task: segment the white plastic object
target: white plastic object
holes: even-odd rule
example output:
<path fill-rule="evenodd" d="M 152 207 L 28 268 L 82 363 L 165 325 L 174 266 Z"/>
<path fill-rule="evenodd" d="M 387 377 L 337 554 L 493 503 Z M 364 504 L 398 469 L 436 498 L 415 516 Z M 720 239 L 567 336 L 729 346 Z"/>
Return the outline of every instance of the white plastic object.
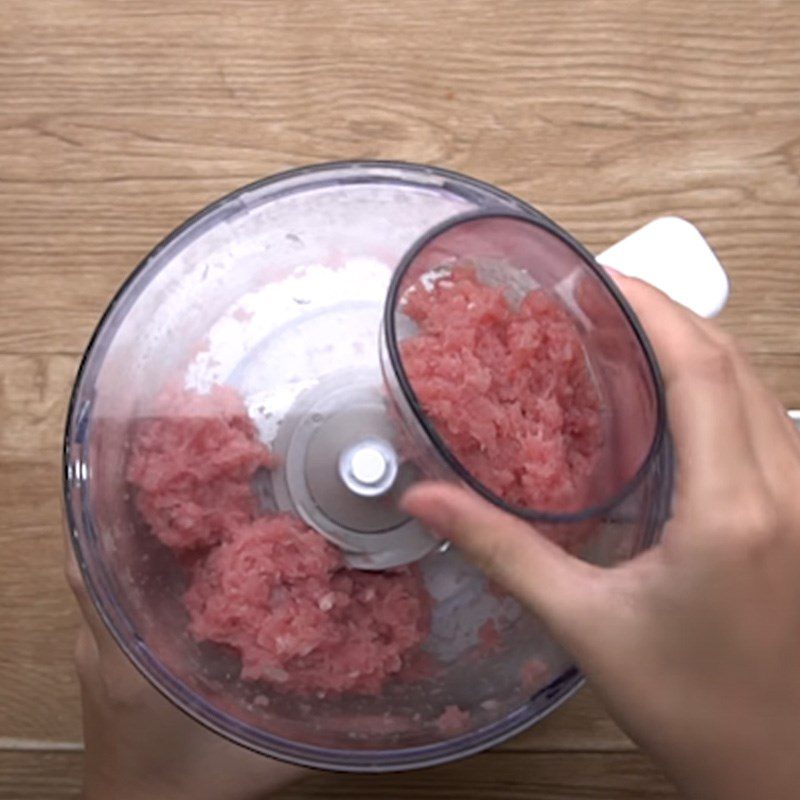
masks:
<path fill-rule="evenodd" d="M 351 491 L 362 497 L 374 497 L 385 493 L 393 486 L 398 474 L 398 458 L 390 443 L 375 439 L 371 439 L 360 442 L 342 453 L 339 462 L 339 473 L 342 480 Z"/>
<path fill-rule="evenodd" d="M 374 447 L 369 446 L 365 446 L 354 453 L 351 461 L 350 468 L 354 477 L 360 482 L 371 486 L 379 483 L 386 473 L 388 466 L 386 460 L 380 450 Z"/>
<path fill-rule="evenodd" d="M 667 216 L 653 220 L 598 255 L 596 261 L 626 275 L 644 280 L 664 292 L 676 301 L 703 317 L 713 317 L 721 311 L 727 300 L 729 292 L 729 281 L 725 271 L 709 244 L 695 226 L 686 220 L 675 216 Z"/>
<path fill-rule="evenodd" d="M 724 269 L 706 240 L 694 225 L 679 217 L 669 216 L 655 219 L 598 255 L 596 261 L 626 275 L 639 278 L 662 290 L 673 299 L 703 317 L 713 317 L 723 309 L 729 293 L 729 280 Z M 800 408 L 786 411 L 796 427 L 800 432 Z"/>

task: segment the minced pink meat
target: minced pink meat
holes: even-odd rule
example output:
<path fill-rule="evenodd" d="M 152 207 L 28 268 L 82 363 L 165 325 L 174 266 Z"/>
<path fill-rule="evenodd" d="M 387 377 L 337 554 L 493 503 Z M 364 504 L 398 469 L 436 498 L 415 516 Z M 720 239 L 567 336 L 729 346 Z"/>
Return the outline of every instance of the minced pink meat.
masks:
<path fill-rule="evenodd" d="M 471 715 L 469 711 L 461 709 L 458 705 L 448 705 L 440 715 L 436 718 L 435 723 L 436 727 L 441 734 L 449 736 L 455 735 L 464 732 L 468 727 L 471 721 Z"/>
<path fill-rule="evenodd" d="M 408 654 L 425 639 L 429 627 L 427 594 L 415 570 L 407 569 L 376 573 L 345 569 L 340 551 L 297 519 L 287 515 L 259 518 L 237 530 L 233 537 L 216 547 L 197 569 L 185 600 L 191 618 L 190 631 L 197 640 L 208 640 L 233 646 L 241 653 L 243 679 L 262 680 L 295 692 L 378 692 L 387 678 L 402 671 Z"/>
<path fill-rule="evenodd" d="M 136 487 L 135 502 L 137 509 L 154 534 L 166 545 L 176 550 L 188 550 L 212 546 L 221 540 L 233 526 L 251 520 L 255 512 L 255 500 L 249 483 L 257 468 L 271 466 L 269 451 L 258 441 L 255 428 L 238 394 L 232 389 L 215 385 L 208 394 L 171 389 L 163 393 L 157 400 L 153 416 L 140 424 L 134 437 L 128 463 L 127 479 Z"/>
<path fill-rule="evenodd" d="M 576 510 L 584 505 L 590 476 L 596 466 L 603 440 L 600 415 L 600 401 L 576 327 L 560 304 L 540 291 L 531 291 L 517 305 L 509 301 L 502 289 L 481 283 L 471 267 L 459 266 L 429 289 L 417 282 L 402 297 L 402 311 L 418 325 L 418 333 L 400 343 L 404 369 L 423 408 L 451 450 L 474 477 L 501 498 L 518 506 L 554 511 Z"/>
<path fill-rule="evenodd" d="M 490 618 L 483 623 L 478 630 L 478 650 L 481 656 L 486 656 L 499 651 L 502 649 L 502 637 L 495 624 L 494 620 Z"/>
<path fill-rule="evenodd" d="M 525 691 L 532 691 L 538 688 L 542 685 L 549 674 L 549 669 L 546 663 L 540 659 L 532 658 L 524 662 L 521 666 L 519 672 L 520 683 Z"/>
<path fill-rule="evenodd" d="M 416 659 L 429 630 L 430 599 L 416 567 L 376 573 L 346 568 L 339 550 L 300 521 L 288 515 L 259 515 L 251 484 L 256 469 L 272 465 L 268 449 L 262 445 L 240 397 L 233 390 L 216 386 L 206 395 L 170 389 L 158 399 L 153 417 L 140 424 L 133 435 L 127 477 L 135 489 L 135 505 L 155 536 L 174 551 L 191 570 L 191 585 L 183 598 L 190 618 L 189 631 L 196 640 L 231 646 L 241 655 L 241 678 L 265 682 L 286 692 L 325 694 L 331 692 L 374 693 Z"/>

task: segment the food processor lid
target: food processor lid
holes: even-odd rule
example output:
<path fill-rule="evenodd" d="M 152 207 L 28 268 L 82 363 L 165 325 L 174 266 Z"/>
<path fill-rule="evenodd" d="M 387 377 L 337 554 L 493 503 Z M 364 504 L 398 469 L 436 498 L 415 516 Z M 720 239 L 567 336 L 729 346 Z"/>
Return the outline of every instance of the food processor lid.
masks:
<path fill-rule="evenodd" d="M 575 523 L 594 518 L 616 505 L 635 488 L 654 453 L 658 451 L 665 428 L 665 412 L 660 373 L 645 334 L 621 294 L 586 249 L 552 221 L 513 211 L 489 209 L 450 218 L 424 235 L 408 252 L 395 272 L 388 292 L 383 325 L 390 367 L 383 369 L 396 382 L 395 397 L 411 427 L 425 439 L 453 480 L 462 482 L 509 513 L 541 523 Z M 598 466 L 590 476 L 581 476 L 568 505 L 547 506 L 517 502 L 501 495 L 481 480 L 448 441 L 449 420 L 431 415 L 408 371 L 404 344 L 418 334 L 415 321 L 407 316 L 406 301 L 416 295 L 432 295 L 434 287 L 452 287 L 454 274 L 465 269 L 474 275 L 475 285 L 498 288 L 513 310 L 538 294 L 543 304 L 534 314 L 555 314 L 575 333 L 587 373 L 573 376 L 598 389 L 592 409 L 600 425 L 608 428 Z M 621 369 L 631 391 L 628 398 L 614 382 L 614 371 Z M 520 440 L 531 432 L 519 429 Z M 563 431 L 575 425 L 565 421 Z M 550 366 L 557 372 L 561 369 L 556 362 Z"/>

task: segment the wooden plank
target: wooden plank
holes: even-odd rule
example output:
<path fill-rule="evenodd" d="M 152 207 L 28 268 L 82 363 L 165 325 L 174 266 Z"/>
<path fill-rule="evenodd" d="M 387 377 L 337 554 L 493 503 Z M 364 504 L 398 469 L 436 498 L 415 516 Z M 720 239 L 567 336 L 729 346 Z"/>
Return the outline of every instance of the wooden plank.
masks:
<path fill-rule="evenodd" d="M 261 174 L 256 172 L 233 179 L 223 177 L 182 200 L 151 202 L 151 195 L 173 198 L 167 181 L 136 181 L 122 193 L 117 188 L 90 184 L 73 190 L 72 202 L 84 198 L 79 215 L 69 221 L 61 200 L 48 196 L 24 213 L 0 216 L 0 241 L 8 241 L 9 248 L 1 255 L 0 286 L 0 352 L 25 354 L 29 352 L 78 353 L 84 348 L 97 321 L 116 290 L 143 256 L 175 225 L 214 197 Z M 800 275 L 795 256 L 795 232 L 800 226 L 800 211 L 791 205 L 774 207 L 771 201 L 758 205 L 723 196 L 712 187 L 689 196 L 674 195 L 659 201 L 654 188 L 645 207 L 634 207 L 628 202 L 609 201 L 562 206 L 542 205 L 598 251 L 656 215 L 678 213 L 696 221 L 705 232 L 732 277 L 732 294 L 722 322 L 735 334 L 746 337 L 762 352 L 800 352 L 800 328 L 793 323 L 800 314 Z M 664 165 L 657 165 L 643 175 L 642 182 L 657 183 Z M 796 179 L 765 174 L 762 181 L 773 184 Z M 69 230 L 53 231 L 53 218 L 63 219 Z M 519 196 L 535 199 L 536 192 L 524 187 Z M 17 205 L 9 194 L 0 203 L 13 208 Z M 568 180 L 564 174 L 553 176 L 554 184 Z M 24 228 L 28 243 L 15 241 Z M 710 216 L 708 208 L 724 208 Z"/>
<path fill-rule="evenodd" d="M 558 800 L 662 800 L 678 798 L 678 794 L 646 758 L 637 753 L 575 754 L 540 754 L 492 752 L 453 764 L 417 772 L 380 776 L 346 776 L 327 773 L 318 773 L 273 796 L 277 800 L 337 800 L 380 797 L 384 800 L 406 800 L 417 798 L 428 800 Z M 81 753 L 7 752 L 0 752 L 0 800 L 64 800 L 80 796 Z"/>
<path fill-rule="evenodd" d="M 73 662 L 74 643 L 79 621 L 78 610 L 64 580 L 61 494 L 57 464 L 27 464 L 0 458 L 0 483 L 4 490 L 3 519 L 0 523 L 0 547 L 3 553 L 4 570 L 0 584 L 0 602 L 7 611 L 0 620 L 0 736 L 51 741 L 78 741 L 80 737 L 80 704 Z"/>
<path fill-rule="evenodd" d="M 73 800 L 80 797 L 82 781 L 82 754 L 71 752 L 46 752 L 0 751 L 0 800 Z"/>
<path fill-rule="evenodd" d="M 608 0 L 587 5 L 580 0 L 550 0 L 532 7 L 523 1 L 500 2 L 490 10 L 478 0 L 462 0 L 456 17 L 449 8 L 416 0 L 405 0 L 389 9 L 380 1 L 306 0 L 301 3 L 264 5 L 256 0 L 233 0 L 222 12 L 212 0 L 184 0 L 166 8 L 155 0 L 109 4 L 99 0 L 6 0 L 2 28 L 9 45 L 3 60 L 15 68 L 8 78 L 12 108 L 47 110 L 53 101 L 70 101 L 80 108 L 133 108 L 146 114 L 159 107 L 172 107 L 191 115 L 234 105 L 242 115 L 266 109 L 281 111 L 288 118 L 309 115 L 309 101 L 349 99 L 354 108 L 362 98 L 344 91 L 376 72 L 388 78 L 383 94 L 425 100 L 432 96 L 448 99 L 443 89 L 471 89 L 474 98 L 485 96 L 481 89 L 494 88 L 495 96 L 535 100 L 549 94 L 562 105 L 581 100 L 601 108 L 610 100 L 604 121 L 693 118 L 693 111 L 721 114 L 765 108 L 790 114 L 796 88 L 787 77 L 797 66 L 797 12 L 792 0 L 759 4 L 757 14 L 748 0 L 724 1 L 724 18 L 717 3 L 649 2 L 647 15 L 636 14 L 633 6 Z M 524 70 L 528 86 L 508 81 L 508 76 L 486 68 L 488 63 Z M 184 35 L 183 47 L 163 47 L 165 32 Z M 443 48 L 442 30 L 461 35 Z M 295 94 L 283 93 L 275 80 L 285 80 Z M 260 66 L 272 65 L 268 83 Z M 76 70 L 60 69 L 68 57 Z M 340 106 L 342 125 L 350 108 Z M 582 119 L 564 115 L 564 122 L 577 123 Z M 31 77 L 49 79 L 34 85 Z"/>
<path fill-rule="evenodd" d="M 618 752 L 635 750 L 635 745 L 610 718 L 590 687 L 583 687 L 578 694 L 549 716 L 525 732 L 499 746 L 496 750 L 506 752 L 523 752 L 614 751 Z"/>
<path fill-rule="evenodd" d="M 419 772 L 380 777 L 368 776 L 316 776 L 276 796 L 276 800 L 333 800 L 349 798 L 381 798 L 385 800 L 400 800 L 417 797 L 429 800 L 502 800 L 579 800 L 651 800 L 678 797 L 677 793 L 656 769 L 639 753 L 571 754 L 491 753 L 461 762 Z"/>
<path fill-rule="evenodd" d="M 61 514 L 59 456 L 64 407 L 76 360 L 73 356 L 0 356 L 0 417 L 5 421 L 0 430 L 0 483 L 4 488 L 3 518 L 0 522 L 0 543 L 7 566 L 0 581 L 0 601 L 9 612 L 0 618 L 0 640 L 6 645 L 0 657 L 0 735 L 59 741 L 77 741 L 80 737 L 77 690 L 72 668 L 72 647 L 78 618 L 62 576 Z M 504 746 L 508 749 L 536 750 L 567 749 L 618 749 L 631 746 L 626 737 L 610 721 L 587 691 L 533 730 Z M 786 404 L 800 407 L 800 369 L 794 355 L 755 355 L 756 366 Z"/>
<path fill-rule="evenodd" d="M 657 213 L 681 213 L 698 220 L 735 279 L 726 324 L 767 352 L 799 352 L 800 271 L 795 267 L 800 105 L 800 15 L 789 0 L 760 6 L 757 15 L 747 3 L 727 3 L 723 25 L 716 5 L 655 2 L 642 16 L 615 2 L 500 2 L 489 16 L 479 0 L 462 1 L 457 25 L 468 48 L 441 48 L 440 31 L 454 26 L 450 8 L 409 0 L 386 11 L 381 3 L 305 2 L 288 13 L 282 5 L 234 1 L 219 15 L 217 5 L 204 1 L 166 14 L 155 0 L 128 6 L 88 0 L 28 3 L 17 0 L 7 5 L 0 32 L 4 86 L 10 99 L 0 114 L 0 242 L 0 296 L 0 352 L 79 352 L 116 285 L 155 242 L 192 211 L 243 182 L 289 166 L 344 157 L 392 157 L 435 162 L 492 180 L 541 206 L 597 250 Z M 187 47 L 165 49 L 158 42 L 165 29 Z"/>
<path fill-rule="evenodd" d="M 49 488 L 56 486 L 57 476 L 55 467 L 61 456 L 61 445 L 70 390 L 76 374 L 79 358 L 73 355 L 24 355 L 16 356 L 0 355 L 0 411 L 2 422 L 0 426 L 0 462 L 31 462 L 54 465 Z"/>

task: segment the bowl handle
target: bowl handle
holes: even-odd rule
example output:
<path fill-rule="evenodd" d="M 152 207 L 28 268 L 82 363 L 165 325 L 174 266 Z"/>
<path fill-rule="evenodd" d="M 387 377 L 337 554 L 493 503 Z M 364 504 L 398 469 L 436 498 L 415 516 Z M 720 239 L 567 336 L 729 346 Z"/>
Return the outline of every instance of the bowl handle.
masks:
<path fill-rule="evenodd" d="M 723 309 L 729 293 L 729 281 L 725 271 L 709 244 L 695 226 L 686 220 L 673 216 L 665 216 L 654 220 L 632 233 L 597 256 L 597 261 L 624 274 L 642 279 L 662 290 L 675 300 L 703 317 L 713 317 Z"/>
<path fill-rule="evenodd" d="M 729 292 L 729 282 L 727 274 L 708 243 L 696 227 L 680 217 L 669 216 L 655 219 L 618 242 L 597 256 L 597 261 L 627 275 L 647 281 L 701 316 L 712 317 L 719 313 L 725 305 Z M 800 432 L 800 409 L 792 409 L 787 412 Z"/>

